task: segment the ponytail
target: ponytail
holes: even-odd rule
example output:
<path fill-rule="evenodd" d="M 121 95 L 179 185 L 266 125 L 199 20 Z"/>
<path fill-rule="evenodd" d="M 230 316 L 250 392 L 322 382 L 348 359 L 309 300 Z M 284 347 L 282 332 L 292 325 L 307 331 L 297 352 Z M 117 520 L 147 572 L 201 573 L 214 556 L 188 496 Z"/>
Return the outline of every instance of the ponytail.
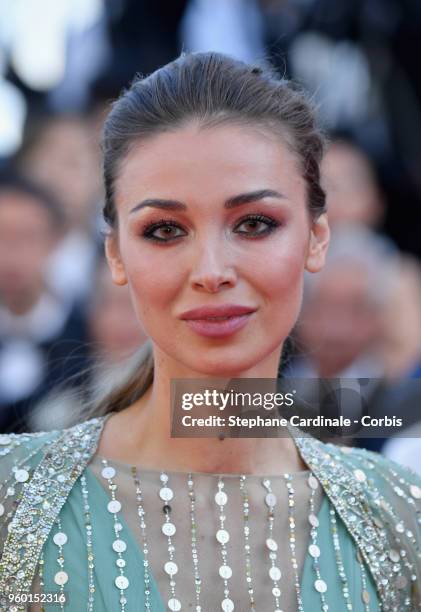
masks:
<path fill-rule="evenodd" d="M 152 384 L 154 375 L 154 366 L 153 353 L 151 341 L 147 340 L 135 354 L 123 364 L 118 364 L 118 368 L 113 366 L 100 375 L 100 381 L 94 384 L 91 390 L 91 398 L 85 406 L 83 412 L 84 420 L 105 415 L 111 412 L 118 412 L 128 407 L 141 398 Z"/>

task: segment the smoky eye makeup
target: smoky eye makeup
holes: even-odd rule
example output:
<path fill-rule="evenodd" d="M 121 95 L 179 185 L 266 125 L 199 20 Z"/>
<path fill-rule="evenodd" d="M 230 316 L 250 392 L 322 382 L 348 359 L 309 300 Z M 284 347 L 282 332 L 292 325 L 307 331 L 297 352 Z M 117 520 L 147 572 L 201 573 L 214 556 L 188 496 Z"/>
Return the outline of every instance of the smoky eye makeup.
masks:
<path fill-rule="evenodd" d="M 263 237 L 275 231 L 282 223 L 271 216 L 258 213 L 260 214 L 249 214 L 237 219 L 233 225 L 233 232 L 246 239 Z M 184 236 L 187 235 L 187 231 L 178 222 L 173 219 L 167 218 L 163 218 L 153 222 L 144 224 L 140 230 L 140 235 L 143 239 L 159 243 L 167 243 L 175 241 Z"/>
<path fill-rule="evenodd" d="M 168 242 L 178 238 L 186 233 L 179 223 L 174 220 L 164 218 L 154 222 L 145 224 L 140 233 L 144 239 L 159 242 Z"/>
<path fill-rule="evenodd" d="M 237 232 L 235 233 L 242 234 L 246 237 L 256 237 L 265 236 L 272 233 L 274 231 L 281 225 L 281 222 L 268 215 L 260 214 L 249 214 L 238 220 L 236 224 Z M 238 228 L 244 225 L 254 228 L 251 232 L 247 231 L 239 232 Z M 262 229 L 257 232 L 256 227 Z"/>

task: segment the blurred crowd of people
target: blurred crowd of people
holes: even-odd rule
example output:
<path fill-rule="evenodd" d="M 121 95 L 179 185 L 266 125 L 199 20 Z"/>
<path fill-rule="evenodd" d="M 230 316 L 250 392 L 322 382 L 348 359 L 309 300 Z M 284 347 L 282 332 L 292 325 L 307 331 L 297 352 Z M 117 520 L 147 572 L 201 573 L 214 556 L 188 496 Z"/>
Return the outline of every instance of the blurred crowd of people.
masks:
<path fill-rule="evenodd" d="M 372 418 L 397 417 L 403 418 L 403 427 L 399 434 L 415 435 L 417 422 L 421 422 L 419 408 L 421 400 L 421 269 L 419 261 L 415 256 L 401 251 L 393 241 L 381 231 L 380 223 L 385 214 L 385 205 L 381 190 L 369 159 L 364 153 L 349 142 L 334 139 L 326 153 L 322 167 L 322 182 L 327 195 L 328 211 L 332 236 L 324 269 L 316 275 L 309 275 L 306 279 L 302 312 L 295 330 L 293 346 L 287 366 L 289 376 L 331 378 L 357 381 L 361 400 L 360 411 L 354 415 L 359 418 L 365 409 Z M 368 430 L 357 432 L 357 442 L 368 449 L 381 450 L 394 430 L 377 428 Z M 338 408 L 348 417 L 347 410 L 355 411 L 354 403 L 347 407 L 345 398 Z M 419 466 L 421 470 L 421 452 L 417 451 Z M 397 449 L 399 444 L 396 440 L 393 447 Z M 406 450 L 408 444 L 406 439 L 403 444 Z M 421 448 L 421 440 L 415 441 Z"/>
<path fill-rule="evenodd" d="M 366 400 L 373 415 L 403 414 L 414 439 L 358 439 L 358 443 L 390 453 L 393 458 L 421 467 L 421 413 L 421 333 L 420 208 L 421 76 L 412 69 L 417 50 L 421 52 L 421 9 L 411 2 L 372 0 L 364 3 L 306 0 L 299 2 L 268 0 L 188 0 L 145 2 L 123 0 L 104 3 L 99 19 L 85 31 L 68 31 L 66 68 L 59 84 L 41 95 L 27 87 L 11 64 L 0 72 L 25 93 L 29 110 L 20 148 L 0 162 L 0 432 L 57 428 L 70 423 L 80 389 L 95 383 L 110 366 L 116 368 L 147 339 L 135 318 L 127 288 L 113 285 L 103 257 L 101 212 L 102 200 L 99 131 L 108 104 L 138 71 L 145 74 L 175 57 L 182 50 L 219 50 L 249 61 L 272 61 L 285 75 L 298 79 L 314 94 L 331 141 L 322 170 L 333 237 L 325 270 L 306 279 L 303 307 L 285 368 L 288 375 L 333 378 L 368 379 Z M 82 48 L 96 51 L 84 55 Z"/>
<path fill-rule="evenodd" d="M 96 126 L 75 115 L 43 118 L 20 153 L 13 168 L 4 171 L 0 178 L 0 427 L 1 431 L 58 427 L 71 416 L 63 414 L 64 401 L 50 403 L 50 412 L 40 401 L 70 387 L 77 388 L 96 373 L 95 364 L 118 363 L 143 343 L 144 338 L 132 310 L 127 288 L 117 287 L 112 283 L 103 253 L 99 212 L 101 204 L 99 153 L 94 132 Z"/>

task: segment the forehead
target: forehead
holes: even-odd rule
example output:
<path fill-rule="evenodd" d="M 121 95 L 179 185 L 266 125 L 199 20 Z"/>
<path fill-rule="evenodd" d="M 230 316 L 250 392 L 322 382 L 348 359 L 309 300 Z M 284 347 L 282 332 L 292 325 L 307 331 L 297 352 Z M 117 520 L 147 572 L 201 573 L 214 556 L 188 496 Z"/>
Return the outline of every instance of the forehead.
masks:
<path fill-rule="evenodd" d="M 192 123 L 173 131 L 162 133 L 142 142 L 134 142 L 129 153 L 121 163 L 116 182 L 116 200 L 118 207 L 134 203 L 140 197 L 174 197 L 194 200 L 198 196 L 202 201 L 208 196 L 224 198 L 243 192 L 264 188 L 277 188 L 289 197 L 292 193 L 296 198 L 305 195 L 305 185 L 296 157 L 278 135 L 271 134 L 258 126 L 248 126 L 228 124 L 204 128 Z"/>

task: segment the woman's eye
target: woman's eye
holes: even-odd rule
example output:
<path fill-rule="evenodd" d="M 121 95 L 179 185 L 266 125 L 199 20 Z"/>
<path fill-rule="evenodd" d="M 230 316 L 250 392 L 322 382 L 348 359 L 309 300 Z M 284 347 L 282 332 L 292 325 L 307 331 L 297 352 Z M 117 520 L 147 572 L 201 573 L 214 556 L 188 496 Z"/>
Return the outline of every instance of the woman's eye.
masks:
<path fill-rule="evenodd" d="M 167 243 L 186 235 L 186 232 L 175 222 L 168 220 L 162 220 L 149 225 L 143 230 L 142 235 L 145 238 L 156 242 Z M 262 236 L 271 233 L 280 223 L 271 218 L 261 215 L 253 215 L 243 219 L 236 227 L 235 232 L 249 237 Z M 237 230 L 243 226 L 244 230 Z"/>
<path fill-rule="evenodd" d="M 245 231 L 241 231 L 237 233 L 248 235 L 263 235 L 269 233 L 275 229 L 278 225 L 280 224 L 273 219 L 260 215 L 255 216 L 251 216 L 245 219 L 239 224 L 238 223 L 237 228 L 244 226 L 246 228 Z"/>
<path fill-rule="evenodd" d="M 160 242 L 168 242 L 185 234 L 185 232 L 177 225 L 171 222 L 165 221 L 155 223 L 149 226 L 144 230 L 143 235 L 145 238 L 153 240 Z"/>

